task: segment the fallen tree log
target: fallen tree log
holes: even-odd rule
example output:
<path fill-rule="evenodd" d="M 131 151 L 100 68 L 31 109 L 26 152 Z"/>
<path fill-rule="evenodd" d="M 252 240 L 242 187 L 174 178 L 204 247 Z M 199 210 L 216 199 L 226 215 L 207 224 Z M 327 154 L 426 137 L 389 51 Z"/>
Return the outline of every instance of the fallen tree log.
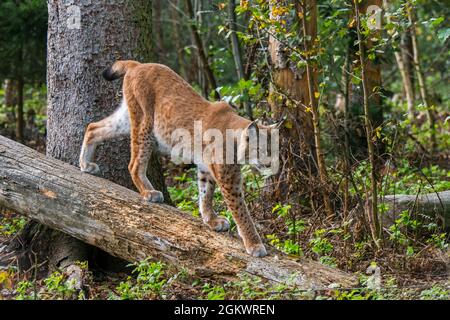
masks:
<path fill-rule="evenodd" d="M 0 136 L 0 206 L 16 211 L 52 228 L 59 230 L 92 245 L 96 246 L 113 255 L 131 262 L 138 261 L 150 256 L 154 258 L 179 267 L 183 267 L 199 276 L 234 279 L 240 274 L 247 274 L 261 277 L 274 282 L 290 283 L 301 289 L 324 289 L 333 284 L 338 284 L 344 287 L 354 286 L 355 278 L 339 270 L 327 267 L 317 262 L 302 260 L 297 261 L 272 249 L 266 258 L 254 258 L 247 255 L 241 241 L 228 234 L 219 234 L 206 228 L 200 220 L 175 208 L 166 205 L 144 203 L 137 193 L 98 177 L 82 173 L 76 168 L 58 160 L 47 157 L 27 147 Z"/>
<path fill-rule="evenodd" d="M 388 195 L 380 199 L 380 203 L 384 203 L 388 205 L 387 211 L 383 216 L 383 221 L 385 225 L 391 225 L 398 218 L 400 213 L 406 210 L 408 210 L 415 214 L 419 214 L 433 218 L 439 218 L 446 228 L 450 227 L 450 190 L 436 193 L 413 195 Z"/>

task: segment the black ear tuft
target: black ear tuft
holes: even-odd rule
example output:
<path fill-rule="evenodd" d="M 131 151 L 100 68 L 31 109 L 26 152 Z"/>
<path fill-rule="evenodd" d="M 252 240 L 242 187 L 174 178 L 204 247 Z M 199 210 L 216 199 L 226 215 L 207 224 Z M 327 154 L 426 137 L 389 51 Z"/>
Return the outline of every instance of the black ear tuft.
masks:
<path fill-rule="evenodd" d="M 257 135 L 258 135 L 259 131 L 259 126 L 258 128 L 257 120 L 256 120 L 252 122 L 248 125 L 248 126 L 246 130 L 247 132 L 247 134 L 253 133 Z"/>
<path fill-rule="evenodd" d="M 113 71 L 112 67 L 107 67 L 102 73 L 103 78 L 109 81 L 112 81 L 120 78 L 120 75 L 117 73 Z"/>

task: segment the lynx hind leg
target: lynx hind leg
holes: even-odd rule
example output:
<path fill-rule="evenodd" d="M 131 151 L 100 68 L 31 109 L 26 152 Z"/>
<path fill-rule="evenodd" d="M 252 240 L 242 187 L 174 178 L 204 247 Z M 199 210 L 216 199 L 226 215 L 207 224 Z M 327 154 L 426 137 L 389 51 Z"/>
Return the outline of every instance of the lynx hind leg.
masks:
<path fill-rule="evenodd" d="M 79 162 L 81 171 L 93 174 L 100 172 L 98 165 L 93 162 L 94 154 L 97 146 L 104 141 L 129 134 L 130 131 L 129 118 L 126 102 L 125 104 L 124 100 L 118 110 L 110 116 L 100 121 L 91 123 L 89 124 L 85 133 L 81 150 Z"/>
<path fill-rule="evenodd" d="M 156 143 L 155 139 L 151 131 L 151 122 L 147 119 L 140 124 L 139 130 L 132 130 L 131 153 L 132 153 L 129 168 L 132 179 L 134 183 L 144 200 L 149 202 L 160 203 L 164 202 L 163 193 L 155 189 L 149 180 L 146 175 L 149 160 Z"/>
<path fill-rule="evenodd" d="M 255 257 L 263 257 L 267 255 L 265 247 L 260 238 L 246 204 L 242 188 L 242 179 L 239 165 L 213 165 L 212 170 L 218 183 L 227 205 L 232 214 L 237 226 L 239 234 L 243 240 L 247 253 Z"/>
<path fill-rule="evenodd" d="M 226 218 L 218 216 L 214 211 L 213 206 L 213 202 L 215 186 L 215 182 L 212 176 L 207 171 L 202 168 L 198 168 L 198 177 L 199 199 L 199 207 L 203 222 L 217 232 L 221 232 L 228 231 L 230 227 L 230 223 Z"/>

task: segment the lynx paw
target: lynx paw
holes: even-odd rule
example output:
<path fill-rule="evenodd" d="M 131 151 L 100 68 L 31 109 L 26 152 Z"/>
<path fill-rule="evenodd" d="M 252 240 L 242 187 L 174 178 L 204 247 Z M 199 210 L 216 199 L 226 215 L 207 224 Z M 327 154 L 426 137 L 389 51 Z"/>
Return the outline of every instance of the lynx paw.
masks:
<path fill-rule="evenodd" d="M 216 217 L 207 224 L 215 231 L 218 232 L 223 232 L 228 231 L 230 227 L 230 223 L 229 222 L 226 218 L 220 217 Z"/>
<path fill-rule="evenodd" d="M 100 171 L 99 166 L 95 163 L 91 162 L 87 162 L 80 165 L 80 168 L 82 172 L 84 172 L 95 175 L 96 173 L 97 175 Z"/>
<path fill-rule="evenodd" d="M 267 255 L 267 252 L 263 244 L 261 243 L 256 245 L 247 247 L 246 250 L 248 254 L 254 257 L 263 257 Z"/>
<path fill-rule="evenodd" d="M 154 203 L 160 203 L 164 202 L 164 198 L 162 192 L 155 190 L 146 190 L 148 191 L 144 191 L 144 192 L 142 195 L 145 201 L 151 202 Z"/>

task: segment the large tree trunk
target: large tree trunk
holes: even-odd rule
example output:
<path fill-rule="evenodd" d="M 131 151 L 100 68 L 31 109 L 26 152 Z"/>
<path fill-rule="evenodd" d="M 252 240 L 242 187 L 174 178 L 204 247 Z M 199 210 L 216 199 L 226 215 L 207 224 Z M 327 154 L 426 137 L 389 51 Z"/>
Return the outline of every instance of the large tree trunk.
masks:
<path fill-rule="evenodd" d="M 110 1 L 106 4 L 101 2 L 81 3 L 76 6 L 81 14 L 80 24 L 77 26 L 77 10 L 63 2 L 53 0 L 48 2 L 49 21 L 48 36 L 48 93 L 47 154 L 70 164 L 77 165 L 85 127 L 90 122 L 100 120 L 114 111 L 118 104 L 120 84 L 103 81 L 101 77 L 102 70 L 118 59 L 128 59 L 147 60 L 150 54 L 150 39 L 147 32 L 150 28 L 151 10 L 151 3 L 147 1 Z M 35 226 L 25 228 L 24 239 L 33 239 L 31 246 L 44 259 L 48 258 L 50 265 L 62 268 L 72 264 L 75 260 L 86 259 L 88 251 L 84 244 L 58 232 Z M 131 188 L 133 184 L 128 173 L 129 149 L 128 138 L 100 145 L 96 154 L 96 162 L 100 165 L 102 177 Z M 150 178 L 160 190 L 164 190 L 162 173 L 156 157 L 151 160 L 150 171 Z M 30 234 L 30 230 L 38 231 L 39 236 Z M 39 244 L 38 248 L 32 246 Z"/>
<path fill-rule="evenodd" d="M 355 278 L 338 270 L 330 268 L 315 262 L 301 260 L 296 261 L 274 250 L 270 251 L 270 256 L 263 258 L 253 258 L 246 253 L 241 241 L 226 235 L 217 233 L 209 229 L 198 219 L 167 205 L 145 203 L 137 193 L 101 178 L 83 173 L 73 166 L 48 157 L 6 138 L 0 136 L 0 205 L 13 210 L 21 212 L 36 220 L 104 250 L 116 256 L 133 262 L 141 260 L 150 256 L 197 275 L 232 280 L 236 280 L 239 274 L 253 275 L 277 282 L 293 285 L 301 289 L 325 289 L 331 284 L 340 284 L 345 287 L 355 285 Z"/>
<path fill-rule="evenodd" d="M 273 113 L 276 118 L 286 117 L 285 125 L 280 131 L 280 150 L 281 170 L 277 176 L 267 183 L 273 184 L 273 188 L 266 188 L 271 195 L 275 197 L 274 201 L 284 201 L 289 200 L 294 203 L 298 203 L 299 199 L 308 196 L 313 185 L 312 176 L 316 177 L 317 170 L 316 162 L 314 128 L 313 124 L 312 113 L 307 110 L 311 100 L 308 83 L 308 76 L 305 67 L 299 68 L 290 60 L 290 49 L 283 43 L 276 38 L 273 31 L 269 37 L 269 53 L 273 69 L 273 83 L 271 83 L 269 101 Z M 313 45 L 317 32 L 317 9 L 315 0 L 307 0 L 305 3 L 310 12 L 306 21 L 306 33 L 310 36 L 309 43 Z M 273 18 L 287 21 L 287 25 L 291 26 L 298 20 L 287 13 Z M 314 93 L 317 91 L 317 68 L 311 65 L 311 79 Z M 271 2 L 271 6 L 285 6 L 287 1 Z M 303 38 L 303 28 L 299 27 L 299 38 Z M 299 44 L 298 50 L 304 51 L 304 45 Z M 302 25 L 301 20 L 297 24 Z M 293 199 L 294 195 L 298 199 Z"/>
<path fill-rule="evenodd" d="M 153 19 L 154 41 L 154 54 L 156 61 L 153 62 L 165 63 L 166 57 L 166 51 L 164 43 L 164 27 L 163 29 L 164 23 L 162 17 L 162 10 L 161 6 L 163 1 L 161 0 L 153 0 L 153 16 L 152 21 Z"/>
<path fill-rule="evenodd" d="M 370 209 L 366 209 L 371 213 L 370 219 L 372 223 L 370 224 L 373 238 L 377 246 L 380 246 L 380 242 L 382 234 L 382 229 L 379 223 L 378 210 L 377 202 L 378 198 L 377 175 L 375 159 L 375 152 L 374 143 L 372 140 L 374 130 L 373 129 L 373 122 L 370 115 L 369 96 L 370 97 L 369 85 L 371 82 L 369 79 L 369 65 L 366 53 L 367 53 L 366 48 L 365 41 L 367 41 L 362 34 L 362 25 L 357 0 L 355 0 L 355 15 L 359 48 L 358 54 L 359 54 L 361 70 L 361 84 L 363 88 L 363 95 L 364 117 L 365 128 L 369 161 L 371 167 L 370 182 L 370 192 L 372 200 Z"/>

